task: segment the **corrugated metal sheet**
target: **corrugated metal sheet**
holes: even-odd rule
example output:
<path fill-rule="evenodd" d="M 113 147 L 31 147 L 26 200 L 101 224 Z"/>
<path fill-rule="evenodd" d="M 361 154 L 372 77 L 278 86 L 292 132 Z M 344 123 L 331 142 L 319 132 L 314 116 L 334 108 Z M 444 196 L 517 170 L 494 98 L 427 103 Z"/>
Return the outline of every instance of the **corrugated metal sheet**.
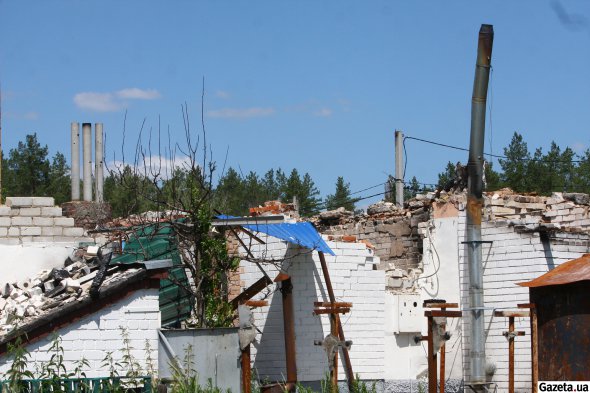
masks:
<path fill-rule="evenodd" d="M 182 284 L 188 286 L 188 278 L 184 269 L 177 247 L 177 242 L 173 228 L 168 224 L 160 224 L 138 229 L 133 232 L 125 247 L 123 254 L 115 257 L 111 260 L 111 264 L 120 264 L 133 263 L 138 261 L 162 259 L 172 259 L 173 267 L 168 270 L 169 276 Z M 160 281 L 160 289 L 159 302 L 163 327 L 174 326 L 189 317 L 192 309 L 191 297 L 186 291 L 168 279 Z"/>
<path fill-rule="evenodd" d="M 314 250 L 321 251 L 331 255 L 335 255 L 310 222 L 299 222 L 297 223 L 258 224 L 254 225 L 244 225 L 243 227 L 252 231 L 264 233 L 270 236 L 275 237 L 300 246 Z"/>
<path fill-rule="evenodd" d="M 531 281 L 519 283 L 517 284 L 524 287 L 539 287 L 553 285 L 562 285 L 581 281 L 590 280 L 590 254 L 584 254 L 583 256 L 577 259 L 566 262 L 545 274 Z"/>

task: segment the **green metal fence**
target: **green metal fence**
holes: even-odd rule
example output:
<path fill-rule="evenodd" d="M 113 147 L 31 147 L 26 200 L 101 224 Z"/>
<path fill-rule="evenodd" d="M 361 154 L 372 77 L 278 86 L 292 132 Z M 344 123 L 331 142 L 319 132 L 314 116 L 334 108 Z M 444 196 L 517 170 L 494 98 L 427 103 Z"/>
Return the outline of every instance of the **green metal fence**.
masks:
<path fill-rule="evenodd" d="M 152 378 L 148 376 L 141 376 L 139 377 L 119 377 L 85 378 L 53 379 L 24 379 L 11 386 L 10 381 L 0 381 L 0 393 L 55 393 L 59 392 L 68 393 L 105 393 L 109 392 L 118 393 L 128 392 L 147 393 L 153 393 Z"/>

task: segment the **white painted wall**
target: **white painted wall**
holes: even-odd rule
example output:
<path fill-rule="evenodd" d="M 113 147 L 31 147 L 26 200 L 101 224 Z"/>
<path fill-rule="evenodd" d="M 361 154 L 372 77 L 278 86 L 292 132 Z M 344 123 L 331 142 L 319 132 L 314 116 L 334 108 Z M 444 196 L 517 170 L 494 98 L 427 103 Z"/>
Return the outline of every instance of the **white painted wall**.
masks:
<path fill-rule="evenodd" d="M 153 369 L 157 371 L 158 347 L 158 333 L 161 323 L 159 307 L 159 289 L 145 289 L 136 291 L 130 296 L 110 306 L 58 330 L 64 351 L 64 360 L 68 371 L 73 371 L 76 362 L 84 358 L 89 361 L 90 367 L 83 370 L 88 377 L 109 377 L 108 369 L 103 366 L 103 360 L 108 351 L 112 351 L 115 362 L 121 362 L 122 356 L 123 341 L 121 327 L 128 328 L 132 355 L 145 371 L 148 365 L 145 347 L 147 341 L 152 349 Z M 52 354 L 48 352 L 52 344 L 51 337 L 47 337 L 26 346 L 31 355 L 29 365 L 29 370 L 33 371 L 43 363 L 48 361 Z M 11 362 L 7 355 L 0 356 L 0 378 L 10 368 Z M 124 375 L 125 371 L 120 369 L 120 374 Z"/>
<path fill-rule="evenodd" d="M 383 379 L 385 368 L 385 336 L 384 331 L 385 317 L 385 272 L 373 269 L 380 261 L 363 243 L 327 242 L 337 256 L 325 255 L 337 301 L 353 302 L 352 312 L 341 317 L 346 338 L 353 341 L 350 357 L 354 373 L 358 373 L 361 379 Z M 318 301 L 329 301 L 317 252 L 297 247 L 276 239 L 260 235 L 266 244 L 262 245 L 252 244 L 252 252 L 257 257 L 285 259 L 279 266 L 292 276 L 296 339 L 298 380 L 303 381 L 315 381 L 323 379 L 328 370 L 327 359 L 322 347 L 314 346 L 314 340 L 322 340 L 329 332 L 329 316 L 313 316 L 313 302 Z M 257 327 L 265 333 L 257 336 L 258 342 L 252 346 L 253 369 L 261 379 L 267 377 L 271 380 L 283 381 L 285 377 L 285 356 L 281 296 L 276 284 L 272 284 L 267 292 L 260 294 L 256 299 L 268 298 L 270 306 L 256 309 L 254 313 Z M 241 261 L 244 271 L 241 278 L 247 288 L 262 276 L 260 270 L 251 262 Z M 278 273 L 277 267 L 265 263 L 264 267 L 272 279 Z M 339 367 L 339 380 L 345 380 L 344 368 Z"/>
<path fill-rule="evenodd" d="M 40 272 L 45 269 L 51 270 L 52 268 L 63 267 L 66 259 L 72 252 L 76 244 L 72 243 L 58 243 L 52 244 L 30 243 L 23 245 L 0 245 L 0 270 L 2 273 L 0 279 L 0 285 L 10 283 L 35 277 Z"/>
<path fill-rule="evenodd" d="M 416 293 L 418 299 L 416 312 L 419 316 L 419 327 L 417 332 L 398 332 L 396 327 L 403 315 L 399 316 L 399 301 L 405 299 L 404 295 L 388 292 L 386 296 L 386 316 L 385 329 L 386 357 L 385 361 L 386 367 L 385 380 L 414 380 L 427 373 L 427 346 L 425 341 L 416 344 L 413 339 L 418 333 L 427 336 L 427 323 L 422 306 L 424 300 L 433 298 L 444 299 L 448 302 L 460 303 L 458 252 L 458 240 L 457 233 L 459 220 L 457 216 L 433 219 L 424 224 L 423 257 L 422 263 L 424 271 L 417 282 L 418 291 Z M 447 342 L 446 351 L 446 379 L 462 379 L 461 350 L 461 334 L 459 320 L 449 319 L 448 331 L 452 333 L 451 339 Z"/>

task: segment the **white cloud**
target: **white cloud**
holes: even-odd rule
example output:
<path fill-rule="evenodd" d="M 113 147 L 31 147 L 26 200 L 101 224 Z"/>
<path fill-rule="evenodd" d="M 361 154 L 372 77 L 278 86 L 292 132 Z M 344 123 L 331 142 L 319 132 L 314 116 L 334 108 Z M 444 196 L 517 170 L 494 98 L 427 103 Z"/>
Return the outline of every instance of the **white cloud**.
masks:
<path fill-rule="evenodd" d="M 333 113 L 333 111 L 331 109 L 327 108 L 322 108 L 319 110 L 314 112 L 314 115 L 318 117 L 330 117 Z"/>
<path fill-rule="evenodd" d="M 578 153 L 582 153 L 586 150 L 586 146 L 584 143 L 580 142 L 575 142 L 571 147 L 574 152 Z"/>
<path fill-rule="evenodd" d="M 77 93 L 74 97 L 74 103 L 78 108 L 96 112 L 115 112 L 126 108 L 128 104 L 126 100 L 153 100 L 161 97 L 161 95 L 156 89 L 125 88 L 115 92 L 85 92 Z"/>
<path fill-rule="evenodd" d="M 217 90 L 215 94 L 216 97 L 222 99 L 227 99 L 231 98 L 231 94 L 229 92 L 221 90 Z"/>
<path fill-rule="evenodd" d="M 172 177 L 175 169 L 186 169 L 190 168 L 190 159 L 183 155 L 174 159 L 174 160 L 161 156 L 153 155 L 153 156 L 145 158 L 145 164 L 143 160 L 136 165 L 130 162 L 123 162 L 120 160 L 110 161 L 105 164 L 108 171 L 112 171 L 116 173 L 123 170 L 126 165 L 128 165 L 132 168 L 134 173 L 145 175 L 149 178 L 154 178 L 157 173 L 159 179 L 167 180 Z M 195 165 L 199 166 L 196 162 Z"/>
<path fill-rule="evenodd" d="M 131 99 L 152 100 L 157 99 L 161 97 L 161 94 L 157 90 L 153 89 L 128 88 L 127 88 L 115 92 L 117 97 L 123 99 Z"/>
<path fill-rule="evenodd" d="M 23 112 L 14 112 L 8 111 L 3 113 L 6 118 L 8 118 L 20 120 L 38 120 L 39 116 L 39 113 L 34 111 L 30 111 L 22 113 Z"/>
<path fill-rule="evenodd" d="M 121 110 L 125 107 L 124 103 L 116 100 L 113 94 L 109 93 L 83 92 L 75 95 L 73 101 L 79 108 L 97 112 L 112 112 Z"/>
<path fill-rule="evenodd" d="M 218 118 L 245 118 L 264 117 L 273 115 L 277 111 L 273 108 L 251 107 L 253 108 L 245 108 L 241 109 L 235 108 L 226 108 L 215 110 L 208 111 L 207 114 L 209 117 Z"/>

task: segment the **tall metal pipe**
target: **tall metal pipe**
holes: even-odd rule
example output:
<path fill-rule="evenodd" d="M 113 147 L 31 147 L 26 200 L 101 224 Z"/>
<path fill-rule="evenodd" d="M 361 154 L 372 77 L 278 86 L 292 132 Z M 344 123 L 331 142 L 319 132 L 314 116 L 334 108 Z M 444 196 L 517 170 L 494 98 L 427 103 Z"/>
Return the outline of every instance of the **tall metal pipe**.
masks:
<path fill-rule="evenodd" d="M 103 123 L 96 123 L 95 126 L 95 199 L 97 203 L 101 203 L 103 200 L 103 193 L 104 175 L 103 170 L 104 166 L 103 151 Z"/>
<path fill-rule="evenodd" d="M 484 24 L 480 27 L 475 77 L 472 98 L 470 145 L 468 167 L 468 186 L 466 228 L 467 241 L 466 241 L 469 272 L 470 322 L 470 364 L 471 384 L 482 384 L 486 382 L 485 365 L 485 336 L 484 305 L 481 226 L 483 202 L 483 157 L 486 105 L 493 41 L 493 26 Z"/>
<path fill-rule="evenodd" d="M 72 122 L 71 125 L 71 200 L 76 201 L 80 200 L 80 153 L 79 140 L 80 142 L 79 123 L 77 122 Z"/>
<path fill-rule="evenodd" d="M 294 323 L 294 309 L 292 292 L 293 288 L 291 278 L 282 281 L 281 287 L 284 331 L 284 340 L 286 359 L 286 372 L 287 382 L 292 383 L 297 383 L 296 351 L 296 339 Z"/>
<path fill-rule="evenodd" d="M 395 133 L 395 195 L 396 206 L 403 207 L 404 203 L 403 182 L 403 141 L 403 135 L 402 131 L 396 130 Z"/>
<path fill-rule="evenodd" d="M 91 123 L 83 123 L 82 127 L 83 137 L 83 197 L 84 201 L 92 201 L 92 152 L 91 148 L 92 144 L 91 135 Z"/>

